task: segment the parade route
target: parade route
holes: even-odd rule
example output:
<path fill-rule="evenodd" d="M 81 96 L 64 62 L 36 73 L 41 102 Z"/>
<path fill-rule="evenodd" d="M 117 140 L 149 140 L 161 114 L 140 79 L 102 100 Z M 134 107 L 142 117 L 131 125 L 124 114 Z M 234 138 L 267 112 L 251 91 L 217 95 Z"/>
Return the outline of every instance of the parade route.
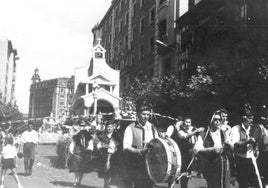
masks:
<path fill-rule="evenodd" d="M 56 145 L 39 145 L 38 147 L 32 176 L 24 176 L 23 158 L 18 160 L 18 171 L 19 177 L 24 188 L 71 188 L 73 184 L 73 174 L 69 173 L 68 169 L 59 169 L 55 167 L 57 162 L 56 149 Z M 85 175 L 83 179 L 81 188 L 102 188 L 103 183 L 102 179 L 98 178 L 97 172 L 92 172 Z M 205 179 L 192 178 L 189 182 L 189 188 L 195 188 L 206 187 Z M 8 170 L 3 187 L 7 188 L 17 188 L 15 181 Z M 155 187 L 164 188 L 168 186 L 165 184 L 159 184 Z M 176 184 L 175 188 L 179 188 L 180 186 Z"/>

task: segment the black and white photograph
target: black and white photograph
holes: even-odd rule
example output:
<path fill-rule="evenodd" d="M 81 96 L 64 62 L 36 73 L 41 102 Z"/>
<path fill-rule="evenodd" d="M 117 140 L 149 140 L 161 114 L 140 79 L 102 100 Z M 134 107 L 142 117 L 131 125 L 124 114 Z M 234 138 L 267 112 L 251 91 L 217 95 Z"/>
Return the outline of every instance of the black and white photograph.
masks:
<path fill-rule="evenodd" d="M 268 188 L 268 0 L 18 0 L 0 0 L 0 188 Z"/>

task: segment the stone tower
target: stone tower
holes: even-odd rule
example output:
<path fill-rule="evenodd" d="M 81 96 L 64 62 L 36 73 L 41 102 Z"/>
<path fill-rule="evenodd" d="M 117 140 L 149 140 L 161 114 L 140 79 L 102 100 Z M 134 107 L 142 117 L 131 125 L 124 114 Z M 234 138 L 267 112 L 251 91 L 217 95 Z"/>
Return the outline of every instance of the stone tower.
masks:
<path fill-rule="evenodd" d="M 34 84 L 40 82 L 41 80 L 39 73 L 39 69 L 35 68 L 34 70 L 34 74 L 31 79 L 32 80 L 32 84 Z"/>

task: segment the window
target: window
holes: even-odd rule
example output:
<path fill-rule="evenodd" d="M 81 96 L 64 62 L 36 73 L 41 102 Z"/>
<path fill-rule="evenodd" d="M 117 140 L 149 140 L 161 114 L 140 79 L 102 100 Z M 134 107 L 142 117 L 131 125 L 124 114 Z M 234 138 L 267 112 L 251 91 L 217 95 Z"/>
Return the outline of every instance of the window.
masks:
<path fill-rule="evenodd" d="M 136 8 L 137 10 L 136 5 L 137 7 L 136 3 L 137 2 L 133 3 L 133 17 L 137 16 L 136 15 Z"/>
<path fill-rule="evenodd" d="M 120 0 L 119 5 L 119 11 L 123 10 L 122 9 L 122 2 L 123 4 L 122 0 Z"/>
<path fill-rule="evenodd" d="M 130 39 L 135 40 L 136 31 L 136 27 L 135 25 L 132 29 L 132 37 L 131 35 L 132 38 Z"/>
<path fill-rule="evenodd" d="M 124 47 L 125 49 L 128 45 L 128 36 L 127 34 L 124 38 Z"/>
<path fill-rule="evenodd" d="M 164 20 L 160 22 L 159 25 L 159 36 L 160 38 L 166 35 L 167 27 L 167 22 L 168 21 Z"/>
<path fill-rule="evenodd" d="M 121 69 L 124 69 L 124 61 L 122 61 L 124 60 L 120 61 L 120 65 Z"/>
<path fill-rule="evenodd" d="M 125 58 L 124 61 L 124 65 L 127 66 L 128 66 L 128 58 Z"/>
<path fill-rule="evenodd" d="M 152 52 L 153 52 L 155 42 L 155 38 L 153 37 L 150 38 L 149 47 L 149 51 Z"/>
<path fill-rule="evenodd" d="M 143 18 L 141 19 L 140 20 L 140 33 L 143 33 L 144 32 L 145 24 L 145 19 Z"/>
<path fill-rule="evenodd" d="M 118 28 L 119 27 L 115 26 L 114 31 L 114 38 L 117 36 L 118 32 Z"/>
<path fill-rule="evenodd" d="M 112 16 L 110 16 L 109 19 L 109 23 L 111 26 L 112 22 Z"/>
<path fill-rule="evenodd" d="M 144 49 L 142 44 L 139 48 L 139 59 L 142 59 L 144 55 Z"/>
<path fill-rule="evenodd" d="M 140 7 L 143 7 L 144 3 L 144 0 L 140 0 Z"/>
<path fill-rule="evenodd" d="M 155 22 L 155 7 L 153 7 L 150 9 L 149 18 L 149 24 L 151 24 Z"/>
<path fill-rule="evenodd" d="M 132 54 L 130 55 L 129 66 L 131 66 L 134 62 L 134 56 Z"/>
<path fill-rule="evenodd" d="M 125 17 L 125 25 L 128 25 L 129 21 L 129 14 L 130 13 L 126 12 Z"/>
<path fill-rule="evenodd" d="M 115 9 L 115 19 L 117 17 L 119 13 L 118 8 L 119 7 L 115 7 L 114 11 Z"/>
<path fill-rule="evenodd" d="M 123 47 L 122 41 L 120 41 L 119 44 L 119 51 L 121 51 Z"/>
<path fill-rule="evenodd" d="M 109 42 L 111 45 L 112 35 L 113 34 L 110 34 L 109 37 Z"/>
<path fill-rule="evenodd" d="M 122 18 L 119 22 L 119 32 L 123 31 L 122 30 L 123 23 Z"/>

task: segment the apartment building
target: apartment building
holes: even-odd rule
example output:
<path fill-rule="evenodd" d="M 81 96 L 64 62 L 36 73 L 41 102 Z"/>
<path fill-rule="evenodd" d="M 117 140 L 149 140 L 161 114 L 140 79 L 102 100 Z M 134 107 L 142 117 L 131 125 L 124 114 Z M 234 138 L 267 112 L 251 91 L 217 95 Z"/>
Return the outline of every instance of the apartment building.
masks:
<path fill-rule="evenodd" d="M 106 59 L 109 65 L 113 68 L 120 70 L 120 92 L 127 88 L 132 79 L 145 76 L 152 77 L 154 76 L 159 77 L 163 76 L 164 74 L 175 73 L 177 61 L 176 38 L 175 34 L 176 20 L 180 14 L 180 4 L 187 1 L 177 0 L 113 0 L 112 4 L 101 21 L 91 30 L 94 36 L 94 46 L 100 38 L 101 40 L 101 44 L 106 50 Z"/>
<path fill-rule="evenodd" d="M 16 78 L 16 65 L 17 61 L 19 58 L 17 52 L 17 50 L 13 48 L 12 41 L 1 37 L 0 42 L 0 95 L 0 99 L 3 103 L 8 104 L 8 103 L 15 104 L 16 102 L 15 94 Z"/>

